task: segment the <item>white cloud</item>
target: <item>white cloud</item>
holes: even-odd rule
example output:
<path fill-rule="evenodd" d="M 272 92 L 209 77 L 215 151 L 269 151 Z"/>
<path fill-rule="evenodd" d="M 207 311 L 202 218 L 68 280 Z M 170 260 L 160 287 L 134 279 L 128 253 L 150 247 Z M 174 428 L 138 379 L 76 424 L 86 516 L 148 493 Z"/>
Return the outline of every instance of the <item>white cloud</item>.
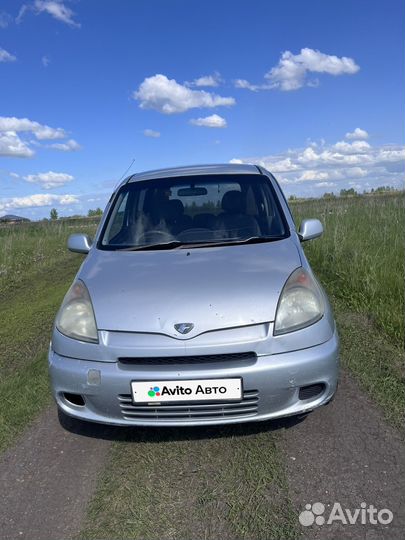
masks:
<path fill-rule="evenodd" d="M 64 173 L 58 173 L 51 171 L 47 171 L 49 172 L 28 175 L 23 177 L 27 182 L 34 183 L 39 185 L 45 189 L 51 189 L 63 186 L 74 179 L 74 176 Z"/>
<path fill-rule="evenodd" d="M 351 167 L 350 170 L 350 176 L 358 178 L 360 178 L 368 175 L 367 169 L 359 167 Z"/>
<path fill-rule="evenodd" d="M 81 146 L 74 139 L 70 139 L 65 142 L 61 143 L 54 143 L 50 145 L 50 148 L 53 148 L 62 151 L 66 152 L 73 151 L 77 151 L 81 149 Z"/>
<path fill-rule="evenodd" d="M 307 170 L 302 173 L 298 178 L 297 176 L 297 182 L 308 181 L 313 181 L 315 180 L 324 181 L 329 179 L 329 175 L 328 172 L 324 171 L 311 170 Z"/>
<path fill-rule="evenodd" d="M 5 117 L 0 116 L 0 132 L 4 131 L 25 132 L 32 132 L 38 140 L 57 139 L 66 138 L 66 132 L 61 128 L 53 128 L 49 126 L 41 124 L 35 121 L 32 121 L 26 118 Z"/>
<path fill-rule="evenodd" d="M 196 79 L 191 82 L 186 83 L 187 86 L 204 87 L 217 87 L 222 81 L 220 74 L 216 72 L 212 75 L 210 75 L 202 76 Z"/>
<path fill-rule="evenodd" d="M 26 12 L 33 10 L 33 6 L 27 5 L 28 4 L 23 4 L 20 9 L 18 14 L 15 20 L 17 24 L 20 24 Z"/>
<path fill-rule="evenodd" d="M 25 14 L 29 11 L 33 11 L 35 14 L 46 13 L 61 22 L 68 24 L 70 26 L 79 28 L 82 25 L 74 20 L 75 13 L 71 9 L 64 4 L 62 0 L 35 0 L 33 4 L 25 4 L 21 7 L 18 15 L 16 19 L 16 23 L 20 23 Z"/>
<path fill-rule="evenodd" d="M 245 79 L 237 79 L 233 81 L 236 88 L 248 89 L 252 91 L 256 91 L 261 89 L 266 88 L 266 85 L 256 85 L 252 84 L 248 81 Z"/>
<path fill-rule="evenodd" d="M 6 117 L 0 116 L 0 155 L 6 156 L 25 157 L 31 157 L 35 153 L 32 147 L 39 146 L 45 147 L 37 141 L 54 140 L 58 140 L 67 137 L 66 131 L 61 128 L 54 128 L 26 118 Z M 48 145 L 49 148 L 53 148 L 64 151 L 80 150 L 80 146 L 74 139 L 70 139 L 60 143 Z M 31 134 L 35 137 L 36 141 L 28 137 L 26 134 Z"/>
<path fill-rule="evenodd" d="M 4 49 L 0 47 L 0 62 L 12 62 L 17 60 L 16 56 L 10 53 Z"/>
<path fill-rule="evenodd" d="M 365 141 L 355 141 L 352 143 L 348 143 L 344 141 L 340 141 L 334 145 L 335 149 L 343 153 L 348 154 L 366 153 L 371 148 L 369 144 Z"/>
<path fill-rule="evenodd" d="M 24 141 L 22 141 L 15 131 L 7 131 L 1 132 L 0 130 L 0 156 L 26 158 L 31 157 L 35 154 Z"/>
<path fill-rule="evenodd" d="M 37 194 L 29 196 L 22 197 L 4 198 L 0 199 L 0 211 L 6 211 L 25 208 L 42 207 L 50 206 L 55 204 L 64 205 L 74 204 L 79 202 L 79 199 L 74 195 L 65 194 L 67 195 L 40 194 Z"/>
<path fill-rule="evenodd" d="M 296 90 L 305 86 L 315 87 L 319 85 L 319 79 L 308 79 L 308 75 L 312 73 L 324 73 L 336 76 L 346 74 L 356 74 L 360 68 L 353 59 L 348 57 L 338 57 L 334 55 L 329 55 L 313 49 L 308 48 L 304 48 L 296 55 L 289 51 L 284 51 L 277 65 L 264 75 L 267 82 L 259 85 L 252 84 L 248 81 L 244 79 L 238 79 L 234 81 L 234 85 L 239 88 L 246 88 L 253 91 L 265 89 L 278 89 L 284 91 L 289 91 Z"/>
<path fill-rule="evenodd" d="M 292 159 L 288 157 L 285 158 L 280 160 L 281 161 L 276 161 L 273 165 L 273 170 L 276 172 L 287 172 L 295 170 L 299 168 L 299 166 L 295 163 L 294 163 Z"/>
<path fill-rule="evenodd" d="M 350 187 L 350 181 L 367 189 L 381 185 L 391 185 L 399 188 L 403 187 L 403 173 L 405 165 L 405 147 L 397 145 L 373 146 L 365 141 L 358 140 L 351 142 L 340 141 L 334 144 L 326 144 L 324 141 L 320 144 L 311 143 L 311 145 L 303 148 L 290 149 L 281 154 L 255 157 L 237 158 L 232 159 L 230 163 L 254 163 L 262 166 L 271 171 L 290 193 L 313 194 L 312 188 L 332 187 L 345 188 Z"/>
<path fill-rule="evenodd" d="M 157 131 L 150 129 L 145 129 L 143 133 L 144 133 L 144 136 L 154 138 L 159 138 L 161 135 L 162 134 L 158 131 Z"/>
<path fill-rule="evenodd" d="M 206 117 L 202 117 L 195 119 L 190 119 L 190 123 L 197 126 L 212 128 L 223 128 L 227 127 L 227 123 L 225 119 L 217 114 L 214 114 Z"/>
<path fill-rule="evenodd" d="M 11 15 L 4 11 L 2 12 L 0 12 L 0 28 L 4 29 L 5 28 L 11 23 L 13 19 Z"/>
<path fill-rule="evenodd" d="M 368 138 L 369 137 L 368 132 L 360 128 L 356 128 L 353 132 L 347 132 L 345 136 L 347 139 L 354 140 L 363 140 Z"/>
<path fill-rule="evenodd" d="M 324 181 L 326 182 L 319 182 L 315 184 L 315 187 L 319 188 L 330 187 L 336 187 L 336 184 L 332 182 L 328 182 Z"/>
<path fill-rule="evenodd" d="M 308 84 L 306 78 L 308 73 L 327 73 L 335 76 L 345 74 L 355 74 L 359 69 L 359 67 L 352 58 L 344 57 L 340 58 L 334 55 L 328 55 L 316 50 L 308 48 L 302 48 L 299 54 L 295 55 L 288 51 L 283 52 L 280 60 L 277 66 L 273 67 L 264 77 L 269 80 L 271 86 L 287 91 L 296 90 Z"/>
<path fill-rule="evenodd" d="M 235 99 L 231 97 L 224 97 L 208 92 L 201 90 L 193 90 L 184 85 L 180 84 L 174 79 L 168 79 L 165 75 L 157 74 L 153 76 L 146 78 L 140 85 L 137 91 L 133 92 L 133 98 L 140 102 L 140 108 L 145 109 L 153 109 L 165 114 L 170 114 L 181 113 L 193 108 L 211 108 L 221 106 L 230 106 L 235 104 Z"/>
<path fill-rule="evenodd" d="M 93 198 L 89 198 L 88 197 L 87 202 L 95 202 L 104 201 L 104 197 L 91 197 Z"/>
<path fill-rule="evenodd" d="M 50 60 L 49 56 L 45 55 L 43 57 L 42 55 L 41 62 L 44 67 L 48 67 L 49 63 L 50 65 Z"/>

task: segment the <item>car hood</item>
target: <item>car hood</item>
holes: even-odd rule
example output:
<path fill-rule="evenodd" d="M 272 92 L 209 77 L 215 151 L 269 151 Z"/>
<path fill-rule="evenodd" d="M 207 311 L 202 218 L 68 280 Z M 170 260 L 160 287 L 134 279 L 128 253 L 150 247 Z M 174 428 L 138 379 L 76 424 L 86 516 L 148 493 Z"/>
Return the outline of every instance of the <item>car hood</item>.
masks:
<path fill-rule="evenodd" d="M 275 242 L 249 245 L 155 251 L 104 251 L 93 248 L 84 262 L 78 276 L 87 285 L 93 304 L 97 325 L 100 330 L 165 334 L 180 339 L 189 339 L 204 332 L 273 321 L 280 293 L 288 277 L 301 263 L 297 247 L 290 238 Z M 191 331 L 183 335 L 176 330 L 174 324 L 191 323 L 195 326 Z"/>

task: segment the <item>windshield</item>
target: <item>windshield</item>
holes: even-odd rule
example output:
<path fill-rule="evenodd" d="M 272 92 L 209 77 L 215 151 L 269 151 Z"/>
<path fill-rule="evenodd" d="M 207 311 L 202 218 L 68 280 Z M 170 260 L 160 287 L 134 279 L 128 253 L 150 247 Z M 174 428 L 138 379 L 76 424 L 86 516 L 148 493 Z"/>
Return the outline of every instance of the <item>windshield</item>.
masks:
<path fill-rule="evenodd" d="M 275 192 L 268 178 L 263 175 L 242 175 L 214 175 L 167 178 L 128 183 L 121 188 L 116 196 L 103 229 L 99 245 L 101 249 L 144 249 L 162 246 L 201 245 L 213 243 L 229 244 L 253 238 L 278 239 L 288 236 L 287 225 Z"/>

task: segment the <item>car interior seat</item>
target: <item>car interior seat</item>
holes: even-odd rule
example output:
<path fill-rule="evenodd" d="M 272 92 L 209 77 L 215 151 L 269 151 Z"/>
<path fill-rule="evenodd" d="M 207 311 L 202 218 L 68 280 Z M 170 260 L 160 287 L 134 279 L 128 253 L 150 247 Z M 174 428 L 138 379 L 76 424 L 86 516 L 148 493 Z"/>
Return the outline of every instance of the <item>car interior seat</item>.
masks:
<path fill-rule="evenodd" d="M 246 214 L 246 202 L 243 193 L 234 189 L 224 194 L 221 204 L 223 212 L 218 216 L 216 228 L 222 229 L 226 236 L 230 238 L 236 238 L 240 237 L 245 238 L 260 235 L 260 229 L 256 219 L 252 216 Z"/>

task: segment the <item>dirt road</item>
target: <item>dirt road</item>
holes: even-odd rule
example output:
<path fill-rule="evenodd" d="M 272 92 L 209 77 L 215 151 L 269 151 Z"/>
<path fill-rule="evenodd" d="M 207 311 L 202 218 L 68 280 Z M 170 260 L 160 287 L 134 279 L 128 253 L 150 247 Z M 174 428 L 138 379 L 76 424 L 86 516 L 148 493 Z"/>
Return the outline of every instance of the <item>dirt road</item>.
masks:
<path fill-rule="evenodd" d="M 79 532 L 86 510 L 86 504 L 95 489 L 98 474 L 103 466 L 108 453 L 109 444 L 106 440 L 83 437 L 66 431 L 60 427 L 54 405 L 41 415 L 25 433 L 14 447 L 6 452 L 0 462 L 1 503 L 0 508 L 0 536 L 1 540 L 16 539 L 27 539 L 56 540 L 68 538 Z"/>

